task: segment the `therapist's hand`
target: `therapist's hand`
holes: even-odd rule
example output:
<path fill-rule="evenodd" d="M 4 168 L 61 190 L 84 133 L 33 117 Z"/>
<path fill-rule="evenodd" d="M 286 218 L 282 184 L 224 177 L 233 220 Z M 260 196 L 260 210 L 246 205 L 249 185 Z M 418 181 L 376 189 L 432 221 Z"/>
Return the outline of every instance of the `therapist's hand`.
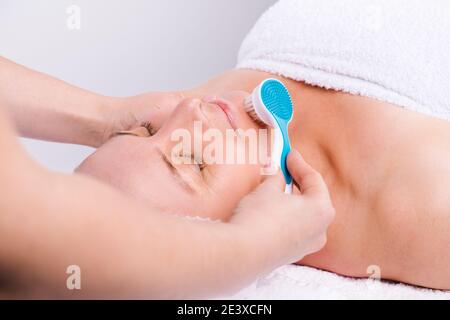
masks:
<path fill-rule="evenodd" d="M 306 255 L 320 250 L 326 244 L 326 232 L 334 217 L 335 213 L 326 184 L 319 173 L 308 164 L 297 151 L 292 151 L 287 158 L 287 166 L 295 182 L 300 188 L 300 194 L 289 195 L 284 193 L 285 181 L 280 171 L 277 175 L 268 177 L 255 191 L 242 200 L 231 222 L 241 226 L 250 245 L 254 247 L 255 258 L 260 259 L 261 263 L 267 263 L 269 268 L 275 267 L 299 261 Z"/>
<path fill-rule="evenodd" d="M 160 128 L 165 121 L 170 115 L 176 106 L 185 98 L 185 94 L 181 92 L 153 92 L 125 98 L 112 98 L 115 100 L 106 107 L 105 113 L 109 123 L 107 131 L 103 136 L 103 140 L 98 144 L 101 145 L 118 132 L 128 130 L 145 125 L 148 127 L 148 123 L 156 132 Z"/>

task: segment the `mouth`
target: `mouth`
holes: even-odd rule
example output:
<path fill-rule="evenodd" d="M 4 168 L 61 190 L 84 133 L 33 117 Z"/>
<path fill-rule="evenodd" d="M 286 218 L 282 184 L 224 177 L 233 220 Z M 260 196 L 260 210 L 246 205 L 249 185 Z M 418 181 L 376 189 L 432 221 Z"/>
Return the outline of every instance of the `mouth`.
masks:
<path fill-rule="evenodd" d="M 221 99 L 216 99 L 218 100 L 209 101 L 209 103 L 216 105 L 226 116 L 231 127 L 235 130 L 237 129 L 236 115 L 231 107 L 229 102 L 225 100 Z"/>

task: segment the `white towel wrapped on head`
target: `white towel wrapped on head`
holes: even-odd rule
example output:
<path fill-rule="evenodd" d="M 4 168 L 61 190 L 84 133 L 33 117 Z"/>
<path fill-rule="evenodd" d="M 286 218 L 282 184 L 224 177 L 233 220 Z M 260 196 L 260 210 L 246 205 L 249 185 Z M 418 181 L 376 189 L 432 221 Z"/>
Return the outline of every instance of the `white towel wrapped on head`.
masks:
<path fill-rule="evenodd" d="M 369 97 L 392 103 L 422 113 L 438 117 L 450 121 L 450 5 L 448 0 L 436 0 L 432 1 L 412 0 L 281 0 L 268 10 L 259 20 L 246 38 L 241 47 L 237 67 L 253 69 L 269 72 L 329 89 L 333 89 Z"/>

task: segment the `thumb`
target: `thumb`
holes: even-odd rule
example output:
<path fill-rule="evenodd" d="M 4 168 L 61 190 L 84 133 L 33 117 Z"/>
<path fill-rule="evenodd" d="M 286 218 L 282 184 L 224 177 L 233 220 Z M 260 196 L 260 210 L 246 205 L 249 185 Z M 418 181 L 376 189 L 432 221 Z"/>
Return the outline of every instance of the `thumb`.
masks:
<path fill-rule="evenodd" d="M 308 164 L 300 154 L 300 153 L 293 149 L 289 154 L 287 158 L 287 165 L 288 169 L 294 180 L 298 185 L 302 194 L 305 195 L 314 195 L 327 194 L 327 188 L 325 183 L 320 174 Z"/>

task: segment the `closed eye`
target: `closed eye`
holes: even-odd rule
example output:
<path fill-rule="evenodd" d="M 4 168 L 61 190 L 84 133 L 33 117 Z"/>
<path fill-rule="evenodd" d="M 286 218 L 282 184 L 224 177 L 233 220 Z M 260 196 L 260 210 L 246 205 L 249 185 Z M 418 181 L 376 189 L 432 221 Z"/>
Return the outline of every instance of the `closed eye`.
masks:
<path fill-rule="evenodd" d="M 142 127 L 146 128 L 150 136 L 151 136 L 155 135 L 157 131 L 152 124 L 148 121 L 141 123 L 141 127 Z"/>
<path fill-rule="evenodd" d="M 165 153 L 158 149 L 157 150 L 161 157 L 163 161 L 171 172 L 176 181 L 185 189 L 189 192 L 191 193 L 195 193 L 196 192 L 196 188 L 192 185 L 191 186 L 191 181 L 187 181 L 185 177 L 179 172 L 177 167 L 172 164 L 172 163 L 165 154 Z"/>
<path fill-rule="evenodd" d="M 185 154 L 181 153 L 177 156 L 181 159 L 184 159 L 181 161 L 186 164 L 195 166 L 199 172 L 200 174 L 206 167 L 206 163 L 202 160 L 204 159 L 197 159 L 197 157 L 195 155 L 191 154 Z"/>

